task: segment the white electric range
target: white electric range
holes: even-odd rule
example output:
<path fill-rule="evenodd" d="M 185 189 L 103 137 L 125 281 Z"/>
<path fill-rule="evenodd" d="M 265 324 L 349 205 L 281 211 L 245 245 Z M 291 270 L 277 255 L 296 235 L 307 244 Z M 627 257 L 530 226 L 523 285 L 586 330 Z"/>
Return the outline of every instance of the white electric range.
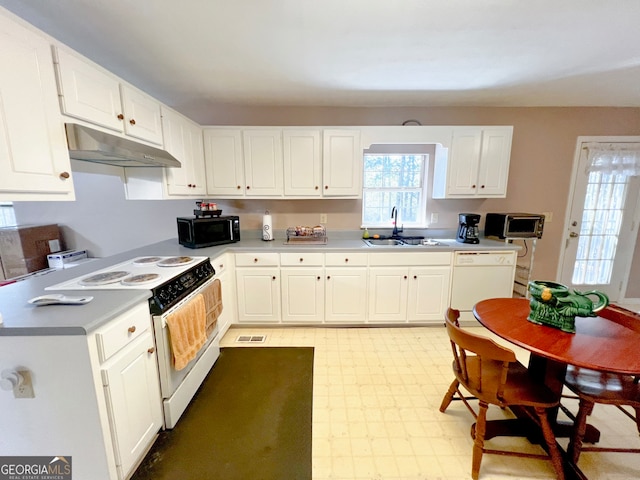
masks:
<path fill-rule="evenodd" d="M 174 314 L 184 305 L 214 282 L 215 271 L 208 257 L 168 256 L 148 256 L 133 258 L 127 261 L 47 287 L 45 290 L 86 290 L 143 289 L 152 291 L 149 306 L 153 327 L 157 352 L 161 391 L 163 398 L 165 428 L 173 428 L 220 354 L 217 323 L 209 334 L 206 342 L 199 351 L 196 357 L 180 370 L 175 370 L 169 329 L 166 320 L 167 316 Z"/>

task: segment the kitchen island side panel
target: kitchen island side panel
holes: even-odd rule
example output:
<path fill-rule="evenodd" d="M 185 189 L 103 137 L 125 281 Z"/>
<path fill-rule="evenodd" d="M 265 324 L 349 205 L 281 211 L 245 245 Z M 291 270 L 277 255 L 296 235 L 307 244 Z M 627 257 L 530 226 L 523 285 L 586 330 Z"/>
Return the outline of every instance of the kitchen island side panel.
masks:
<path fill-rule="evenodd" d="M 72 458 L 72 475 L 74 479 L 110 480 L 117 478 L 114 464 L 107 459 L 107 452 L 112 451 L 112 444 L 106 445 L 101 420 L 99 403 L 104 404 L 104 398 L 99 398 L 97 392 L 100 385 L 96 384 L 87 347 L 87 336 L 0 336 L 0 370 L 29 371 L 34 392 L 34 398 L 15 398 L 12 391 L 0 390 L 0 452 L 1 456 L 63 456 Z"/>

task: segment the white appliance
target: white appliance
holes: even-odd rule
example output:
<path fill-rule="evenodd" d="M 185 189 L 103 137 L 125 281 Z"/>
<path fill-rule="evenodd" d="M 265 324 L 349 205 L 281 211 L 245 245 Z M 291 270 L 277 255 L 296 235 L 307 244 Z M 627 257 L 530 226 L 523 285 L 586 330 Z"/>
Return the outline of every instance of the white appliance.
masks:
<path fill-rule="evenodd" d="M 134 258 L 125 262 L 78 277 L 46 288 L 46 290 L 103 290 L 126 289 L 150 289 L 153 295 L 149 302 L 150 313 L 153 323 L 163 401 L 165 428 L 173 428 L 219 356 L 220 351 L 217 324 L 213 329 L 195 358 L 189 362 L 185 368 L 178 370 L 174 368 L 168 327 L 166 323 L 166 317 L 177 311 L 196 295 L 200 293 L 212 283 L 215 271 L 208 257 L 192 257 L 182 256 L 174 257 L 149 256 Z"/>
<path fill-rule="evenodd" d="M 516 260 L 516 251 L 458 251 L 454 253 L 451 299 L 451 307 L 461 311 L 460 320 L 475 320 L 472 311 L 475 304 L 481 300 L 500 297 L 512 298 Z"/>

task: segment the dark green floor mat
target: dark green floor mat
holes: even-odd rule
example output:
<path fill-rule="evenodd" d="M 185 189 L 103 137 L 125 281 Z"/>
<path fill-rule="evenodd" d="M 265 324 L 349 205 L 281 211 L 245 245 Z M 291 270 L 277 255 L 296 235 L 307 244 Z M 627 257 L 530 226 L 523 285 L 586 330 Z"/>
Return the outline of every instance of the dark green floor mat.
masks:
<path fill-rule="evenodd" d="M 275 347 L 223 348 L 219 358 L 190 405 L 174 429 L 162 432 L 149 453 L 131 480 L 311 480 L 311 447 L 313 348 Z"/>

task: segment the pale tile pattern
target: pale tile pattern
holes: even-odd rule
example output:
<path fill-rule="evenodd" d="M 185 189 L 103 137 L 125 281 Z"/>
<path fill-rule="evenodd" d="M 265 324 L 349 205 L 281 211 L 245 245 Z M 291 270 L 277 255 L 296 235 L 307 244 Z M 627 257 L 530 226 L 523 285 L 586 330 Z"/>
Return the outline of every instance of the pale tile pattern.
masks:
<path fill-rule="evenodd" d="M 314 346 L 313 429 L 313 480 L 413 480 L 470 479 L 472 443 L 469 430 L 474 420 L 461 402 L 453 402 L 444 414 L 438 410 L 443 396 L 452 380 L 450 344 L 443 327 L 378 328 L 231 328 L 220 343 L 224 347 L 242 347 L 247 345 L 234 342 L 238 335 L 266 335 L 266 342 L 247 346 Z M 480 480 L 514 479 L 555 479 L 551 463 L 544 461 L 485 454 L 480 471 Z M 584 452 L 578 465 L 590 479 L 620 480 L 640 478 L 640 455 Z M 611 446 L 630 445 L 640 448 L 640 440 L 634 423 L 613 407 L 597 405 L 590 421 L 602 431 L 601 443 Z M 508 446 L 538 453 L 542 450 L 522 439 L 500 438 L 486 442 L 500 448 Z M 528 358 L 527 352 L 507 343 L 525 365 Z M 507 414 L 494 407 L 489 410 L 490 418 L 503 418 Z M 490 335 L 483 327 L 469 327 L 476 333 Z M 568 399 L 568 404 L 575 412 L 575 403 Z M 566 447 L 566 439 L 558 442 Z"/>

